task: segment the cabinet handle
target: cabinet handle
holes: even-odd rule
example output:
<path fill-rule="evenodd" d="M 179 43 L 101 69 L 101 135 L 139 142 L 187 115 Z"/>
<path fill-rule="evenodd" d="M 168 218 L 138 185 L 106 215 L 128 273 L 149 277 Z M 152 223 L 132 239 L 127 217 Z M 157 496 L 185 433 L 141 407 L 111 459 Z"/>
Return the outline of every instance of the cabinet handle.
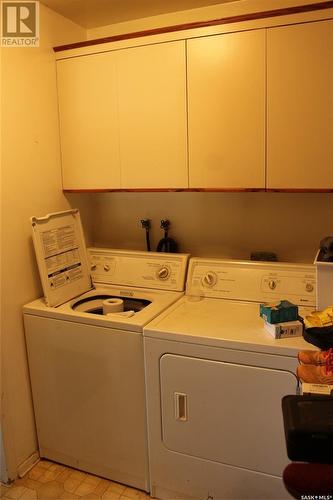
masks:
<path fill-rule="evenodd" d="M 174 393 L 175 413 L 175 419 L 181 421 L 186 421 L 188 420 L 187 407 L 187 395 L 183 393 L 176 392 Z"/>

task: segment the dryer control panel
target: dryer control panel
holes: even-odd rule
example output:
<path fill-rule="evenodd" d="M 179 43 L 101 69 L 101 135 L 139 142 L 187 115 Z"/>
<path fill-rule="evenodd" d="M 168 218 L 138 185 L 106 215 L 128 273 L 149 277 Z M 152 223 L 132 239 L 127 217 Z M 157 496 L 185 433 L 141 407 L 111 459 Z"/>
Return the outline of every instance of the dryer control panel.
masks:
<path fill-rule="evenodd" d="M 186 290 L 188 295 L 237 300 L 260 302 L 275 301 L 285 299 L 298 305 L 315 306 L 316 302 L 316 273 L 314 265 L 299 264 L 225 260 L 193 258 L 190 261 Z"/>

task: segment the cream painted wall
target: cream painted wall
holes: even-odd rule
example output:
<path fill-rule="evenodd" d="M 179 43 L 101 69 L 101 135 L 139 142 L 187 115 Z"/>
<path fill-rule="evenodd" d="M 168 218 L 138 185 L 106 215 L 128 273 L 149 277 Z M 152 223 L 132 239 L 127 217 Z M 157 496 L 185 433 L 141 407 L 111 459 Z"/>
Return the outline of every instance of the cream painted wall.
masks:
<path fill-rule="evenodd" d="M 152 218 L 152 250 L 163 235 L 159 226 L 161 218 L 168 218 L 171 222 L 170 236 L 177 240 L 181 251 L 190 253 L 195 256 L 205 256 L 238 259 L 248 259 L 252 251 L 275 251 L 281 261 L 303 262 L 312 263 L 320 240 L 325 236 L 333 234 L 333 194 L 325 193 L 180 193 L 123 193 L 95 194 L 95 214 L 98 224 L 94 225 L 94 241 L 96 246 L 109 246 L 117 248 L 138 249 L 145 250 L 145 234 L 140 225 L 140 218 Z"/>
<path fill-rule="evenodd" d="M 33 215 L 42 216 L 50 212 L 69 208 L 69 203 L 62 193 L 56 79 L 56 68 L 52 46 L 86 39 L 86 31 L 40 4 L 41 9 L 40 26 L 40 48 L 2 48 L 2 92 L 1 96 L 2 120 L 2 280 L 2 315 L 1 320 L 2 342 L 2 421 L 7 464 L 10 479 L 15 477 L 19 467 L 37 448 L 29 381 L 21 309 L 23 304 L 41 295 L 41 289 L 32 244 L 29 217 Z M 84 215 L 90 200 L 79 200 Z M 89 237 L 89 218 L 85 217 L 85 227 Z"/>
<path fill-rule="evenodd" d="M 127 33 L 180 24 L 200 21 L 204 21 L 243 14 L 282 8 L 298 5 L 302 5 L 315 3 L 319 3 L 323 0 L 239 0 L 225 4 L 220 4 L 199 8 L 183 11 L 174 12 L 115 24 L 91 29 L 87 29 L 87 39 L 93 39 Z"/>

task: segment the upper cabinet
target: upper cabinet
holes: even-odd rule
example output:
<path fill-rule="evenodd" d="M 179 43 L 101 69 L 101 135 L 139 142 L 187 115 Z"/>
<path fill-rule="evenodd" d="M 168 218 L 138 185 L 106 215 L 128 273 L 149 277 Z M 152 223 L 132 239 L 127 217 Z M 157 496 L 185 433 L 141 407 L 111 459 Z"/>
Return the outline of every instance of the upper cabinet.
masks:
<path fill-rule="evenodd" d="M 63 184 L 64 189 L 164 188 L 184 188 L 188 186 L 187 171 L 186 88 L 185 41 L 150 45 L 57 61 L 62 154 Z"/>
<path fill-rule="evenodd" d="M 333 20 L 323 21 L 268 29 L 267 49 L 268 73 L 267 103 L 268 107 L 267 140 L 267 187 L 286 189 L 300 188 L 307 189 L 322 189 L 333 188 Z"/>
<path fill-rule="evenodd" d="M 188 40 L 188 101 L 189 153 L 189 187 L 214 188 L 265 188 L 265 30 L 255 30 Z"/>
<path fill-rule="evenodd" d="M 69 190 L 155 189 L 260 190 L 333 190 L 333 19 L 296 24 L 201 36 L 184 40 L 162 42 L 107 50 L 92 54 L 72 54 L 57 61 L 63 179 L 63 188 Z"/>
<path fill-rule="evenodd" d="M 187 169 L 186 67 L 185 41 L 144 46 L 117 51 L 118 96 L 121 175 L 121 187 L 126 188 L 184 188 L 188 186 Z"/>
<path fill-rule="evenodd" d="M 83 189 L 120 188 L 120 171 L 117 90 L 116 67 L 114 53 L 104 53 L 84 57 L 80 57 L 58 61 L 57 68 L 62 162 L 63 189 Z"/>

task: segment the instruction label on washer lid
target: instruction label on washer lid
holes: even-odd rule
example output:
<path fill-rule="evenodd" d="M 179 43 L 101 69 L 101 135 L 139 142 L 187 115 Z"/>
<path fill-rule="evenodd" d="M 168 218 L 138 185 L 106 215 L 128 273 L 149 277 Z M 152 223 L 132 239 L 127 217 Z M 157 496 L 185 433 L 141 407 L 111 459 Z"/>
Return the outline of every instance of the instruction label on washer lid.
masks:
<path fill-rule="evenodd" d="M 56 288 L 65 285 L 67 282 L 82 278 L 82 269 L 79 248 L 79 244 L 75 230 L 74 224 L 66 226 L 44 231 L 40 234 L 45 256 L 45 263 L 50 287 Z"/>
<path fill-rule="evenodd" d="M 72 210 L 64 212 L 50 214 L 42 218 L 32 218 L 33 236 L 37 259 L 45 297 L 47 304 L 53 306 L 61 304 L 92 288 L 87 259 L 80 217 L 78 210 Z"/>

